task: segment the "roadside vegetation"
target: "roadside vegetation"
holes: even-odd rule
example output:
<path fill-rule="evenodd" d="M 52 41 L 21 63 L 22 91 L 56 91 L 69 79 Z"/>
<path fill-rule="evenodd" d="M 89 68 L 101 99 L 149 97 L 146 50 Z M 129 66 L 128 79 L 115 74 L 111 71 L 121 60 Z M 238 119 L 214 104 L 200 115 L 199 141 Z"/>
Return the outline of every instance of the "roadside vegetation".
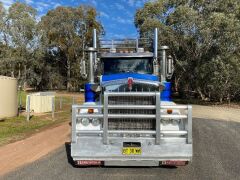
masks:
<path fill-rule="evenodd" d="M 159 45 L 168 45 L 170 48 L 170 53 L 175 61 L 175 72 L 173 80 L 175 90 L 181 98 L 197 98 L 207 102 L 222 102 L 240 101 L 240 0 L 216 0 L 212 1 L 204 0 L 157 0 L 152 2 L 148 2 L 136 12 L 135 19 L 135 24 L 139 31 L 141 38 L 152 38 L 152 30 L 155 26 L 159 28 Z"/>
<path fill-rule="evenodd" d="M 50 11 L 39 19 L 37 10 L 27 4 L 19 2 L 13 3 L 7 11 L 0 1 L 0 75 L 10 76 L 17 78 L 20 86 L 24 87 L 28 86 L 37 90 L 48 89 L 66 89 L 69 91 L 79 90 L 84 81 L 80 75 L 80 63 L 84 57 L 84 50 L 92 44 L 88 43 L 92 41 L 92 33 L 94 28 L 97 29 L 98 34 L 102 34 L 103 30 L 102 26 L 97 20 L 97 12 L 95 8 L 83 5 L 76 7 L 58 7 Z"/>

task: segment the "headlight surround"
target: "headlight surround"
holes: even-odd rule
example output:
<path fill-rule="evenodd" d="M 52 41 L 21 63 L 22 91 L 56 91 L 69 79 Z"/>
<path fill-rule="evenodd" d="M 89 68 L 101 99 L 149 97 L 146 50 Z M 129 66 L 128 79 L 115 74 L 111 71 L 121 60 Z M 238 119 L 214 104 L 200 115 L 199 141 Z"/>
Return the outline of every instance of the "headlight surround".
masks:
<path fill-rule="evenodd" d="M 169 124 L 169 120 L 165 119 L 161 119 L 162 124 L 165 125 Z"/>
<path fill-rule="evenodd" d="M 100 120 L 96 118 L 93 118 L 92 120 L 92 124 L 93 126 L 97 126 L 100 125 Z"/>
<path fill-rule="evenodd" d="M 180 123 L 180 119 L 173 119 L 172 121 L 173 125 L 176 125 Z"/>
<path fill-rule="evenodd" d="M 81 122 L 83 126 L 88 126 L 90 124 L 90 120 L 87 118 L 82 118 Z"/>

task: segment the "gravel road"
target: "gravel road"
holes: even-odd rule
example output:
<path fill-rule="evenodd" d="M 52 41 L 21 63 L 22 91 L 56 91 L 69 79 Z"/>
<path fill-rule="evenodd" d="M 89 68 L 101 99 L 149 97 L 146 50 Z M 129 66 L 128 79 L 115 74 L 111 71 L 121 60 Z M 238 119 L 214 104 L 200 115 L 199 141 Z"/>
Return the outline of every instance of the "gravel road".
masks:
<path fill-rule="evenodd" d="M 146 167 L 134 168 L 99 167 L 95 168 L 75 168 L 71 165 L 69 157 L 69 145 L 67 143 L 57 150 L 41 159 L 23 167 L 0 178 L 0 179 L 13 180 L 23 180 L 27 179 L 42 180 L 54 179 L 58 180 L 63 179 L 85 179 L 89 180 L 94 179 L 102 180 L 111 179 L 134 179 L 138 180 L 145 179 L 143 180 L 152 179 L 185 179 L 222 180 L 231 180 L 240 179 L 240 123 L 236 122 L 194 118 L 193 123 L 193 143 L 194 153 L 193 162 L 187 166 L 176 168 L 152 168 Z"/>

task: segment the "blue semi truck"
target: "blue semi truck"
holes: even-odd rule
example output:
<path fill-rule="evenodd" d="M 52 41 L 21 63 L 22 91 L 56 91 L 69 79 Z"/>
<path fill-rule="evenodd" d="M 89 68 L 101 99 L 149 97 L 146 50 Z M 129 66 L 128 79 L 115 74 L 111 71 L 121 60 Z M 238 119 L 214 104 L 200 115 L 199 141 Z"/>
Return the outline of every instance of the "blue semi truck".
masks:
<path fill-rule="evenodd" d="M 159 166 L 163 165 L 176 166 L 180 166 L 188 164 L 192 158 L 192 107 L 189 105 L 176 105 L 171 99 L 171 82 L 169 82 L 173 73 L 173 59 L 168 54 L 168 46 L 162 46 L 158 47 L 158 30 L 155 28 L 154 33 L 152 52 L 146 50 L 140 46 L 140 40 L 129 40 L 101 41 L 99 49 L 97 46 L 97 39 L 96 30 L 94 30 L 93 37 L 93 47 L 89 47 L 87 51 L 89 55 L 87 66 L 82 60 L 82 73 L 84 77 L 88 77 L 89 82 L 85 84 L 85 102 L 81 105 L 76 104 L 72 106 L 72 124 L 71 147 L 71 155 L 76 165 L 83 166 L 101 165 L 108 166 Z"/>

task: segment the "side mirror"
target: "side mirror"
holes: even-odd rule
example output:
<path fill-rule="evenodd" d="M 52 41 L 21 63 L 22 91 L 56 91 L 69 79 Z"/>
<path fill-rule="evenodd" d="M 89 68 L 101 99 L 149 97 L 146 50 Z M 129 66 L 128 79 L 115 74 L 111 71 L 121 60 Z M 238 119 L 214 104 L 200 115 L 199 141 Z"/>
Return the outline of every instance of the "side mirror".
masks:
<path fill-rule="evenodd" d="M 169 79 L 171 79 L 172 76 L 174 71 L 173 59 L 171 55 L 170 54 L 167 58 L 167 62 L 166 73 L 166 77 Z"/>
<path fill-rule="evenodd" d="M 87 79 L 86 66 L 86 61 L 85 60 L 81 60 L 80 65 L 80 72 L 81 76 L 83 79 Z"/>

